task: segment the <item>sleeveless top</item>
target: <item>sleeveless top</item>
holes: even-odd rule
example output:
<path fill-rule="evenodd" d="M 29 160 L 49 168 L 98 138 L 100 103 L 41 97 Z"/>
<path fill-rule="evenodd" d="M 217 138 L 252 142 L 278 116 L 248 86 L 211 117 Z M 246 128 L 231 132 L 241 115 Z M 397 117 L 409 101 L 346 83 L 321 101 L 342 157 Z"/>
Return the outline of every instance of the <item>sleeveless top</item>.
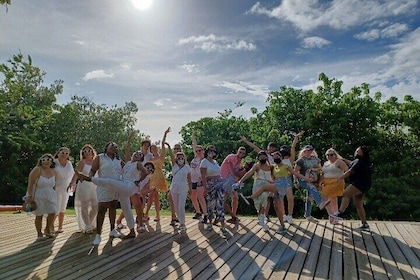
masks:
<path fill-rule="evenodd" d="M 201 176 L 200 167 L 199 169 L 200 164 L 203 159 L 204 158 L 199 159 L 196 157 L 190 162 L 191 174 L 191 179 L 192 183 L 202 182 L 201 181 Z"/>
<path fill-rule="evenodd" d="M 283 165 L 275 165 L 273 170 L 274 176 L 276 179 L 282 177 L 287 177 L 288 175 L 288 168 L 289 166 L 285 164 L 281 164 Z"/>
<path fill-rule="evenodd" d="M 285 159 L 282 159 L 282 163 L 287 165 L 291 167 L 292 169 L 293 167 L 293 166 L 289 158 Z"/>
<path fill-rule="evenodd" d="M 70 183 L 74 174 L 74 171 L 72 163 L 68 159 L 65 166 L 63 167 L 56 158 L 55 160 L 55 165 L 56 163 L 54 170 L 55 170 L 57 174 L 56 179 L 56 190 L 59 191 L 66 191 L 68 186 Z"/>
<path fill-rule="evenodd" d="M 324 167 L 323 165 L 322 170 L 324 177 L 325 178 L 338 178 L 344 174 L 344 173 L 341 169 L 336 166 L 336 160 L 335 162 L 326 166 L 324 162 Z"/>
<path fill-rule="evenodd" d="M 106 178 L 111 178 L 115 179 L 120 180 L 121 174 L 121 160 L 117 159 L 116 158 L 112 159 L 107 155 L 103 153 L 98 155 L 100 163 L 100 166 L 98 171 L 99 177 Z"/>
<path fill-rule="evenodd" d="M 163 192 L 169 191 L 168 190 L 168 188 L 164 173 L 163 174 L 163 169 L 164 163 L 159 157 L 158 159 L 150 161 L 155 165 L 155 169 L 154 173 L 150 175 L 150 184 L 151 186 L 156 188 L 156 190 Z"/>
<path fill-rule="evenodd" d="M 256 178 L 254 179 L 264 180 L 270 182 L 272 181 L 271 170 L 266 171 L 260 168 L 256 173 Z"/>
<path fill-rule="evenodd" d="M 122 179 L 133 183 L 136 181 L 140 180 L 140 173 L 137 168 L 137 162 L 136 162 L 128 161 L 123 168 Z"/>

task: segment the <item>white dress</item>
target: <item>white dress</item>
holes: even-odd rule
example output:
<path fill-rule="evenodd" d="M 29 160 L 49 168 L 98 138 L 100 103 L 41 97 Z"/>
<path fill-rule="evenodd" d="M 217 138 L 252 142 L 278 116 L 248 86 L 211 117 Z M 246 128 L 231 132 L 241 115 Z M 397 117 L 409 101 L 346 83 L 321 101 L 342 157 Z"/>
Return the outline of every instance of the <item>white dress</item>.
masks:
<path fill-rule="evenodd" d="M 119 180 L 121 179 L 121 175 L 122 169 L 120 160 L 116 158 L 112 159 L 105 154 L 99 154 L 99 168 L 98 172 L 99 178 L 110 178 L 114 179 Z M 110 188 L 102 186 L 99 184 L 97 184 L 97 196 L 98 202 L 109 202 L 114 200 L 118 200 L 118 195 L 116 191 Z"/>
<path fill-rule="evenodd" d="M 45 214 L 55 214 L 57 211 L 57 198 L 55 190 L 53 188 L 55 185 L 55 176 L 48 178 L 40 176 L 35 186 L 34 200 L 37 205 L 37 209 L 33 213 L 37 216 L 41 216 Z"/>
<path fill-rule="evenodd" d="M 58 160 L 56 159 L 55 161 L 56 165 L 54 169 L 55 169 L 57 174 L 56 183 L 56 188 L 55 188 L 57 195 L 57 208 L 58 212 L 63 213 L 65 212 L 68 203 L 69 197 L 69 193 L 68 195 L 67 189 L 71 181 L 74 174 L 74 169 L 72 163 L 69 161 L 67 161 L 65 166 L 64 167 L 60 164 Z"/>
<path fill-rule="evenodd" d="M 97 203 L 98 203 L 96 191 L 97 187 L 94 183 L 87 181 L 79 182 L 76 189 L 74 207 L 75 207 L 76 219 L 80 230 L 83 231 L 93 230 L 96 226 L 96 219 L 98 206 Z M 82 171 L 83 174 L 89 174 L 92 165 L 84 164 Z"/>

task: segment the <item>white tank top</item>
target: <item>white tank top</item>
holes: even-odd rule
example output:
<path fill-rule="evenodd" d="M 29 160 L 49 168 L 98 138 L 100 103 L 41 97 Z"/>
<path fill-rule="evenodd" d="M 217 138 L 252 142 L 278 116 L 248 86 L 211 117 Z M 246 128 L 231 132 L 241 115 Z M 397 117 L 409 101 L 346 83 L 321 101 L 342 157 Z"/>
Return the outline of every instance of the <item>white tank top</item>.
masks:
<path fill-rule="evenodd" d="M 268 181 L 272 181 L 271 172 L 271 170 L 266 171 L 260 168 L 257 172 L 256 180 L 257 179 L 259 179 Z"/>
<path fill-rule="evenodd" d="M 324 162 L 324 167 L 323 165 L 322 170 L 324 178 L 338 178 L 343 175 L 344 172 L 340 169 L 341 168 L 336 167 L 336 162 L 333 163 L 327 166 L 326 166 Z"/>
<path fill-rule="evenodd" d="M 128 161 L 123 168 L 122 177 L 122 179 L 126 181 L 133 182 L 140 180 L 140 173 L 137 168 L 137 162 L 134 162 Z"/>

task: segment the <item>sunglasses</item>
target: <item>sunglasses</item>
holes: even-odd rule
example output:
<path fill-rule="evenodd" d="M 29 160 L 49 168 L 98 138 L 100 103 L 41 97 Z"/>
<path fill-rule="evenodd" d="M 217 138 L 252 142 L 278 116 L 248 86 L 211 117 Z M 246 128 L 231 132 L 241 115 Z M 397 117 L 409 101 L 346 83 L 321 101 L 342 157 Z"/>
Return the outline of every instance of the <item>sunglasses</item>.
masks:
<path fill-rule="evenodd" d="M 116 143 L 112 143 L 108 146 L 118 148 L 118 145 Z"/>
<path fill-rule="evenodd" d="M 85 153 L 92 152 L 92 149 L 84 149 L 83 152 Z"/>
<path fill-rule="evenodd" d="M 334 156 L 336 154 L 332 153 L 328 153 L 330 154 L 327 154 L 327 156 Z"/>
<path fill-rule="evenodd" d="M 197 152 L 197 153 L 203 151 L 202 149 L 198 149 L 194 151 Z"/>
<path fill-rule="evenodd" d="M 62 154 L 68 155 L 69 153 L 70 152 L 60 151 L 61 155 Z"/>
<path fill-rule="evenodd" d="M 48 161 L 53 162 L 53 159 L 49 157 L 44 157 L 40 159 L 42 163 L 43 162 L 47 162 Z"/>
<path fill-rule="evenodd" d="M 150 166 L 146 166 L 146 168 L 145 166 L 146 170 L 152 173 L 154 173 L 155 169 L 154 168 Z"/>
<path fill-rule="evenodd" d="M 174 150 L 180 150 L 182 149 L 178 147 L 174 147 Z"/>
<path fill-rule="evenodd" d="M 177 157 L 177 160 L 184 160 L 184 157 Z"/>

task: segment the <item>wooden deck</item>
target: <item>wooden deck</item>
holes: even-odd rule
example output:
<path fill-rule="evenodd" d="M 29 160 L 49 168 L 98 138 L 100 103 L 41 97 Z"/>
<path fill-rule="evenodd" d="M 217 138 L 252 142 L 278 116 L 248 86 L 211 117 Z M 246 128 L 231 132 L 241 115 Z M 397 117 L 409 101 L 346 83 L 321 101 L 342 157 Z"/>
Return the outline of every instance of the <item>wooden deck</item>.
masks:
<path fill-rule="evenodd" d="M 0 279 L 277 279 L 420 279 L 420 223 L 410 222 L 370 222 L 371 232 L 356 229 L 360 223 L 356 221 L 346 221 L 341 225 L 333 226 L 322 220 L 318 224 L 310 223 L 305 220 L 295 220 L 294 224 L 287 225 L 288 231 L 285 235 L 274 234 L 279 224 L 270 222 L 270 233 L 264 233 L 258 225 L 256 219 L 243 218 L 239 225 L 228 225 L 229 236 L 226 240 L 221 238 L 219 228 L 215 226 L 213 232 L 206 232 L 202 224 L 188 216 L 187 221 L 187 233 L 182 235 L 175 233 L 173 227 L 169 226 L 169 217 L 163 218 L 160 223 L 150 222 L 147 232 L 132 240 L 108 239 L 109 225 L 106 220 L 101 244 L 97 248 L 92 246 L 94 235 L 78 233 L 74 216 L 66 216 L 64 232 L 54 239 L 35 243 L 36 236 L 33 222 L 34 218 L 23 214 L 0 214 L 1 227 L 0 232 Z"/>

